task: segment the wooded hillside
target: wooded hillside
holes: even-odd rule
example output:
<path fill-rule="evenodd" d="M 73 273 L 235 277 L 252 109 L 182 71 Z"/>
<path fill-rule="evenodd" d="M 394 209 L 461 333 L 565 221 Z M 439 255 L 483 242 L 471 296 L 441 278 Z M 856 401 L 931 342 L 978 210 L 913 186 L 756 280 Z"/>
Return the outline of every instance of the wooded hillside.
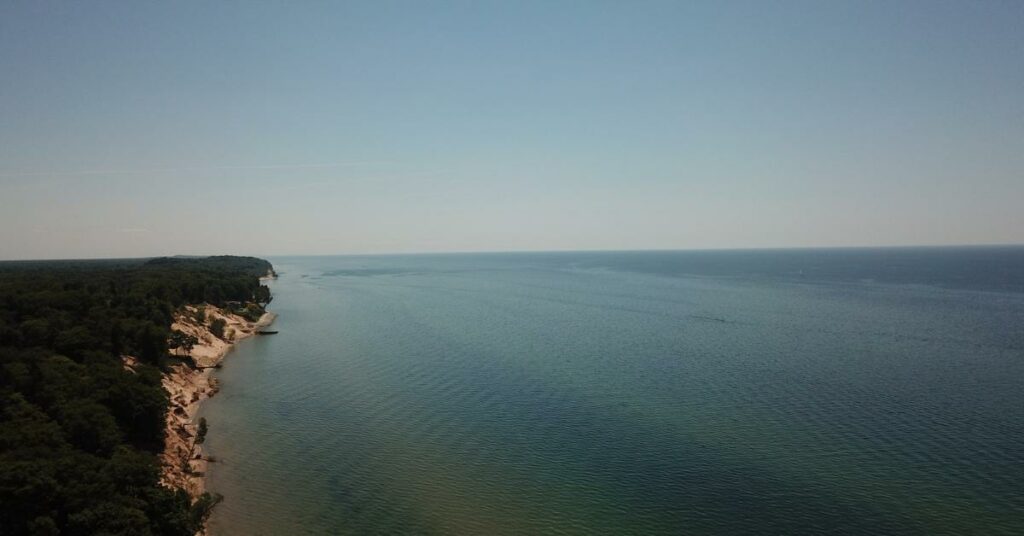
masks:
<path fill-rule="evenodd" d="M 202 522 L 203 509 L 190 507 L 188 495 L 158 486 L 157 454 L 162 450 L 167 399 L 160 382 L 160 370 L 168 358 L 167 341 L 174 311 L 185 304 L 205 302 L 220 306 L 229 301 L 266 303 L 269 293 L 258 280 L 272 268 L 269 262 L 256 258 L 223 256 L 202 258 L 162 258 L 149 260 L 0 262 L 0 526 L 2 534 L 127 534 L 192 535 Z M 132 371 L 123 366 L 121 355 L 136 356 L 141 363 Z"/>

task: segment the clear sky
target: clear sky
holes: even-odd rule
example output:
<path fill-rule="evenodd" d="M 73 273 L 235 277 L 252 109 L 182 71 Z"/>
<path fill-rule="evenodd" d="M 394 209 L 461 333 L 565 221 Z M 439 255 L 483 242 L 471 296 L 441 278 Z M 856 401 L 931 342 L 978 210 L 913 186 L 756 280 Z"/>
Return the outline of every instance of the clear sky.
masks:
<path fill-rule="evenodd" d="M 1024 242 L 1024 1 L 874 2 L 381 2 L 43 2 L 9 0 L 0 4 L 0 259 L 230 253 L 263 255 L 433 251 L 773 247 Z"/>

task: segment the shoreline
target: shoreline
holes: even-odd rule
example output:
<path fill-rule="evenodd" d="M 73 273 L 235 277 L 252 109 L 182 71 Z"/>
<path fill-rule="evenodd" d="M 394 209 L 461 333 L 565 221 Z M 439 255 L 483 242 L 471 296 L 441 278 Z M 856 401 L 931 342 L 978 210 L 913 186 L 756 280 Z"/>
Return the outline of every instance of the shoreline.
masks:
<path fill-rule="evenodd" d="M 266 311 L 256 322 L 214 306 L 202 304 L 186 306 L 175 315 L 171 328 L 195 337 L 198 341 L 188 353 L 195 364 L 195 369 L 184 362 L 172 364 L 162 376 L 162 384 L 168 395 L 168 409 L 165 427 L 165 447 L 160 456 L 161 466 L 160 483 L 166 487 L 186 490 L 193 502 L 205 492 L 205 474 L 211 460 L 203 454 L 202 444 L 196 444 L 198 425 L 195 419 L 202 402 L 216 394 L 219 388 L 217 379 L 212 377 L 212 369 L 219 368 L 231 349 L 240 341 L 255 335 L 258 330 L 273 323 L 277 315 Z M 211 330 L 210 323 L 215 319 L 225 320 L 224 338 L 217 337 Z M 201 321 L 196 318 L 201 307 L 206 317 Z"/>

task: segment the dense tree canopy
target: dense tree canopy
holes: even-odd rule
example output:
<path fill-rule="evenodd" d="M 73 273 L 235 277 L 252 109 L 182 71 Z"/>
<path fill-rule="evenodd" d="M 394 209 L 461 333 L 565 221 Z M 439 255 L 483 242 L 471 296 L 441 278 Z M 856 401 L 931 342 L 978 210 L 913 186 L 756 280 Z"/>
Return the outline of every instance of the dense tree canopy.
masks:
<path fill-rule="evenodd" d="M 185 304 L 206 302 L 221 306 L 227 301 L 266 303 L 268 295 L 258 278 L 272 268 L 268 262 L 252 257 L 165 258 L 148 260 L 21 262 L 0 263 L 0 528 L 4 534 L 132 534 L 175 535 L 194 534 L 209 505 L 201 501 L 192 506 L 186 493 L 159 486 L 158 454 L 162 449 L 168 398 L 160 383 L 160 368 L 166 365 L 173 312 Z M 122 364 L 121 355 L 136 355 L 141 362 L 131 371 Z"/>

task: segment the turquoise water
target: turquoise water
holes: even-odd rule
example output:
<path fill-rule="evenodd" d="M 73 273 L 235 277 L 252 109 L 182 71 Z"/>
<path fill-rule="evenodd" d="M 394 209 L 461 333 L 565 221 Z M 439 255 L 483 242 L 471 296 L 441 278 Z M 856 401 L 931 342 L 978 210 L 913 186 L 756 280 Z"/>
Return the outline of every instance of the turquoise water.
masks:
<path fill-rule="evenodd" d="M 211 518 L 212 534 L 1024 534 L 1024 248 L 507 254 L 271 258 L 281 275 L 273 285 L 278 334 L 242 342 L 219 373 L 223 390 L 202 409 L 211 426 L 207 450 L 220 460 L 209 471 L 208 486 L 227 497 Z"/>

